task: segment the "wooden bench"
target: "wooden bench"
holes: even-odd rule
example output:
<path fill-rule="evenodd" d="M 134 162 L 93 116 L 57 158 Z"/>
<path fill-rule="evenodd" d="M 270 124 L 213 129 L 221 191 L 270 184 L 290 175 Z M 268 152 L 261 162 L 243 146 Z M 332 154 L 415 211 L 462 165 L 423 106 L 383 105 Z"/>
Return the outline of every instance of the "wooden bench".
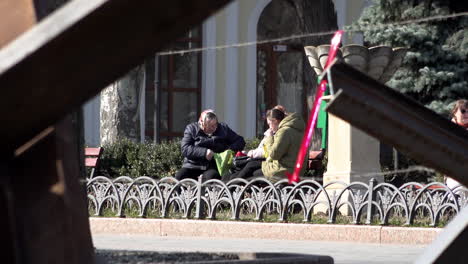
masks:
<path fill-rule="evenodd" d="M 85 150 L 85 167 L 87 168 L 91 168 L 91 173 L 90 171 L 89 179 L 93 178 L 95 172 L 99 165 L 100 157 L 103 151 L 103 147 L 96 147 L 94 148 L 90 147 L 86 147 Z"/>
<path fill-rule="evenodd" d="M 441 189 L 439 190 L 445 189 L 445 186 L 441 184 L 439 185 L 433 185 L 428 187 L 429 190 L 436 190 Z M 423 184 L 424 186 L 422 187 L 418 185 L 417 185 L 412 184 L 407 186 L 404 188 L 410 189 L 414 189 L 414 190 L 423 188 L 426 185 L 424 184 Z"/>
<path fill-rule="evenodd" d="M 306 169 L 313 170 L 319 170 L 323 169 L 323 159 L 325 155 L 326 149 L 324 149 L 317 151 L 312 151 L 314 150 L 309 151 L 308 162 L 308 168 Z"/>
<path fill-rule="evenodd" d="M 325 156 L 326 150 L 327 149 L 322 149 L 317 151 L 313 150 L 309 151 L 308 159 L 307 164 L 307 168 L 305 168 L 309 171 L 313 171 L 313 176 L 309 179 L 317 180 L 315 181 L 322 182 L 323 180 L 323 176 L 322 174 L 325 168 L 324 169 L 323 160 Z"/>

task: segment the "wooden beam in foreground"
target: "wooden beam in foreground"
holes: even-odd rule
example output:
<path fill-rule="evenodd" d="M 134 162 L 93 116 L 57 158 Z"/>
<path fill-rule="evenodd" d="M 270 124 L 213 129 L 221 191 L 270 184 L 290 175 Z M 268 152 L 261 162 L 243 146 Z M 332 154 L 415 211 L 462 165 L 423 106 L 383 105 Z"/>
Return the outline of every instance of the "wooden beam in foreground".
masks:
<path fill-rule="evenodd" d="M 1 255 L 3 263 L 94 263 L 94 256 L 88 221 L 85 188 L 80 183 L 80 165 L 83 161 L 81 152 L 83 145 L 77 134 L 79 121 L 68 114 L 97 93 L 108 84 L 142 62 L 144 58 L 158 50 L 196 25 L 230 0 L 200 0 L 196 1 L 176 0 L 169 1 L 143 0 L 139 1 L 123 0 L 74 0 L 43 20 L 38 25 L 15 40 L 11 41 L 21 30 L 8 29 L 5 19 L 24 31 L 36 21 L 15 17 L 2 16 L 15 4 L 25 4 L 24 0 L 3 0 L 0 4 L 0 40 L 7 44 L 0 52 L 0 85 L 2 92 L 0 99 L 0 122 L 2 126 L 0 133 L 0 209 L 4 214 L 0 221 L 2 238 L 7 242 Z M 24 14 L 30 14 L 31 5 L 25 5 Z"/>
<path fill-rule="evenodd" d="M 143 62 L 144 58 L 159 50 L 176 38 L 181 36 L 191 28 L 201 24 L 203 20 L 231 0 L 139 0 L 87 0 L 70 2 L 43 20 L 33 28 L 0 50 L 0 85 L 2 92 L 0 99 L 0 123 L 4 129 L 0 129 L 0 145 L 5 147 L 11 153 L 25 142 L 94 96 L 102 89 L 134 67 Z"/>
<path fill-rule="evenodd" d="M 0 25 L 0 49 L 19 35 L 27 30 L 33 26 L 36 22 L 36 18 L 34 9 L 33 0 L 2 0 L 0 3 L 0 16 L 1 20 Z"/>

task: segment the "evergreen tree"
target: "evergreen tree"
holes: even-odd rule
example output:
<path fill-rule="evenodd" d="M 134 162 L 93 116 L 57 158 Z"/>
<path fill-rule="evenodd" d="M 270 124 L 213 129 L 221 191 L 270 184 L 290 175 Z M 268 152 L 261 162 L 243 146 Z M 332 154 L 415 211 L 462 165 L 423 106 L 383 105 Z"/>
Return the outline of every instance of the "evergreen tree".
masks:
<path fill-rule="evenodd" d="M 363 32 L 364 38 L 367 45 L 388 45 L 394 47 L 408 47 L 409 50 L 401 67 L 387 85 L 409 96 L 439 113 L 446 114 L 455 100 L 468 97 L 468 16 L 462 16 L 452 18 L 410 23 L 402 22 L 437 16 L 449 15 L 457 12 L 466 11 L 466 4 L 461 4 L 456 0 L 374 0 L 373 4 L 365 9 L 362 15 L 352 28 Z"/>

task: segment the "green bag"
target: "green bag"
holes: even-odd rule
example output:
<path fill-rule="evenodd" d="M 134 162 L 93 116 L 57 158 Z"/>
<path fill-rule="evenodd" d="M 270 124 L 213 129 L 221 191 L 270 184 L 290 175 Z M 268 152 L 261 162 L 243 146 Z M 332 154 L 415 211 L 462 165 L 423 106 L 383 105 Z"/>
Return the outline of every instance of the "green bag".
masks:
<path fill-rule="evenodd" d="M 230 173 L 229 170 L 233 165 L 233 161 L 234 153 L 232 150 L 227 150 L 221 153 L 214 153 L 213 159 L 214 158 L 215 159 L 218 171 L 220 175 L 220 176 L 224 176 Z"/>

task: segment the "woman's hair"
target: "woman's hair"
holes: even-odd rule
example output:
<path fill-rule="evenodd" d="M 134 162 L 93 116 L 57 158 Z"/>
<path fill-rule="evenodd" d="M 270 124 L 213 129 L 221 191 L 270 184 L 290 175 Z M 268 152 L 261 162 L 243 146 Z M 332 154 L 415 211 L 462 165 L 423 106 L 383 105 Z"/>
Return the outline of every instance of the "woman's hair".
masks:
<path fill-rule="evenodd" d="M 280 105 L 275 105 L 277 106 L 273 107 L 273 109 L 276 109 L 281 111 L 286 115 L 288 114 L 284 106 Z"/>
<path fill-rule="evenodd" d="M 455 113 L 457 112 L 459 108 L 464 107 L 464 108 L 468 108 L 468 100 L 462 99 L 458 100 L 457 100 L 454 105 L 453 109 L 451 111 L 451 116 L 449 117 L 453 118 L 455 117 Z"/>
<path fill-rule="evenodd" d="M 266 117 L 269 119 L 273 119 L 271 118 L 278 120 L 278 121 L 282 121 L 284 119 L 285 115 L 285 113 L 279 109 L 273 108 L 267 112 Z"/>

